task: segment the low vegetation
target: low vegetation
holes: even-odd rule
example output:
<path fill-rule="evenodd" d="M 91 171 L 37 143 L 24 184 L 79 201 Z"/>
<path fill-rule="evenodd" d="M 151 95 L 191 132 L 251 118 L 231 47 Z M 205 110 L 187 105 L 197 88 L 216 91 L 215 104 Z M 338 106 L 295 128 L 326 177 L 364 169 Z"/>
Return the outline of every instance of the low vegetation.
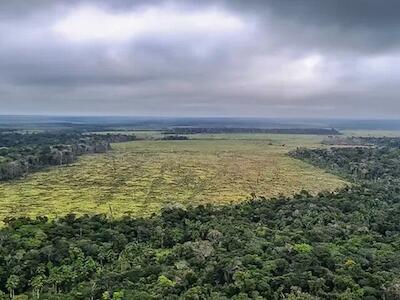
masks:
<path fill-rule="evenodd" d="M 398 219 L 400 212 L 400 198 L 398 166 L 400 160 L 398 147 L 382 144 L 375 148 L 302 149 L 291 153 L 295 156 L 337 173 L 353 181 L 353 185 L 334 192 L 321 192 L 316 196 L 304 191 L 292 197 L 278 197 L 270 199 L 259 197 L 239 204 L 219 207 L 204 205 L 191 208 L 175 207 L 165 208 L 160 215 L 145 219 L 133 218 L 111 219 L 101 215 L 76 217 L 72 215 L 50 221 L 43 217 L 33 220 L 23 218 L 6 220 L 7 226 L 0 230 L 0 287 L 3 297 L 18 295 L 45 299 L 257 299 L 400 299 L 400 229 Z"/>
<path fill-rule="evenodd" d="M 209 203 L 222 204 L 236 203 L 260 195 L 268 197 L 283 195 L 289 196 L 304 189 L 314 194 L 324 190 L 333 190 L 347 185 L 345 181 L 319 169 L 287 156 L 287 152 L 300 145 L 317 146 L 320 138 L 314 136 L 248 135 L 223 135 L 221 140 L 216 140 L 205 134 L 201 140 L 197 135 L 193 140 L 171 141 L 135 141 L 127 143 L 112 144 L 112 151 L 103 154 L 87 155 L 81 156 L 76 163 L 56 167 L 30 175 L 23 180 L 0 183 L 0 220 L 10 216 L 34 216 L 46 215 L 50 217 L 62 216 L 69 213 L 84 214 L 102 213 L 113 217 L 128 216 L 149 216 L 153 213 L 158 213 L 161 208 L 171 203 L 190 204 L 196 205 Z"/>

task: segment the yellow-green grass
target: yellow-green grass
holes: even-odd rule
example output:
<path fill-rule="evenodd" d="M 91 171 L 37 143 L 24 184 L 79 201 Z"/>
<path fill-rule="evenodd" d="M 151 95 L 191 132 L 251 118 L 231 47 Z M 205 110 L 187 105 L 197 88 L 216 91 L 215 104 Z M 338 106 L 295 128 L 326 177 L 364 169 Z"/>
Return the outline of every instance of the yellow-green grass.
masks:
<path fill-rule="evenodd" d="M 0 184 L 0 220 L 12 216 L 31 216 L 46 215 L 52 217 L 64 215 L 68 213 L 85 214 L 103 213 L 117 217 L 125 215 L 144 216 L 159 212 L 162 207 L 172 203 L 191 204 L 195 205 L 208 203 L 221 204 L 234 203 L 248 199 L 251 193 L 261 196 L 271 197 L 281 195 L 291 195 L 304 189 L 314 193 L 324 190 L 334 190 L 348 184 L 340 178 L 286 155 L 288 151 L 300 145 L 317 146 L 322 137 L 306 136 L 286 137 L 274 136 L 263 139 L 252 139 L 249 134 L 247 139 L 234 138 L 219 140 L 205 139 L 182 141 L 136 141 L 127 143 L 113 144 L 113 150 L 105 154 L 86 155 L 80 157 L 77 163 L 69 166 L 54 167 L 48 170 L 32 174 L 24 179 Z"/>

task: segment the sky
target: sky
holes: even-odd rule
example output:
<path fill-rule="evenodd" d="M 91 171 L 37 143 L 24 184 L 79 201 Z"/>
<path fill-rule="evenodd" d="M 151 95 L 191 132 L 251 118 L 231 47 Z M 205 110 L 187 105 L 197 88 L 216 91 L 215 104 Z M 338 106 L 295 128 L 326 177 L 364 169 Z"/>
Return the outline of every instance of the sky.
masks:
<path fill-rule="evenodd" d="M 110 115 L 140 116 L 229 117 L 394 118 L 400 118 L 400 0 L 213 0 L 160 1 L 96 0 L 89 1 L 67 0 L 14 0 L 2 2 L 0 12 L 0 114 Z"/>

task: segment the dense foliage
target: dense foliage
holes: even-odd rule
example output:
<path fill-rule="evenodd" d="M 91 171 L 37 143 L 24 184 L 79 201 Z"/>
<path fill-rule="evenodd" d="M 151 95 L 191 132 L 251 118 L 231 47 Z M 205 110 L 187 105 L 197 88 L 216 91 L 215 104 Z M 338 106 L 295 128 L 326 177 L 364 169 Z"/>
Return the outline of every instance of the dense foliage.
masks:
<path fill-rule="evenodd" d="M 88 153 L 99 153 L 106 152 L 110 147 L 110 142 L 121 142 L 135 139 L 134 135 L 86 135 L 76 132 L 54 132 L 26 133 L 11 132 L 7 133 L 0 133 L 0 180 L 7 180 L 17 178 L 36 170 L 49 166 L 67 164 L 75 161 L 77 156 Z"/>
<path fill-rule="evenodd" d="M 342 137 L 344 136 L 335 136 L 331 135 L 326 139 L 322 141 L 323 144 L 332 145 L 339 145 L 362 146 L 374 146 L 395 147 L 400 147 L 400 137 L 364 137 L 348 136 Z"/>
<path fill-rule="evenodd" d="M 323 168 L 326 168 L 336 173 L 351 179 L 359 181 L 388 181 L 400 179 L 400 139 L 398 139 L 399 144 L 395 144 L 395 139 L 388 139 L 388 143 L 386 146 L 368 147 L 334 148 L 328 150 L 318 149 L 313 150 L 305 149 L 299 149 L 290 154 L 294 157 L 299 158 Z M 382 144 L 382 140 L 378 139 L 376 143 Z M 391 146 L 393 143 L 396 146 Z"/>
<path fill-rule="evenodd" d="M 398 221 L 400 214 L 400 188 L 398 184 L 399 149 L 387 146 L 374 148 L 352 148 L 325 150 L 299 150 L 292 154 L 354 179 L 354 185 L 334 193 L 321 193 L 315 196 L 303 192 L 291 198 L 255 199 L 238 205 L 219 208 L 208 206 L 187 209 L 176 207 L 165 208 L 161 215 L 146 219 L 125 218 L 118 220 L 107 219 L 103 216 L 84 216 L 78 218 L 72 215 L 52 221 L 42 218 L 36 220 L 22 219 L 8 219 L 5 228 L 0 231 L 0 287 L 6 297 L 21 294 L 42 299 L 369 299 L 400 299 L 400 226 Z M 379 171 L 375 170 L 374 164 L 380 165 Z"/>

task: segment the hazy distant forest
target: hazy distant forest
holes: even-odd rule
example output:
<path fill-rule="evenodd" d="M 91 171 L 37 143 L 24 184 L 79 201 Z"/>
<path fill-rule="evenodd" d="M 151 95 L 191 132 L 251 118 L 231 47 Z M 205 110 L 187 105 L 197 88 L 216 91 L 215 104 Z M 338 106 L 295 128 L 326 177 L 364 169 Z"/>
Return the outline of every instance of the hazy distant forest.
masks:
<path fill-rule="evenodd" d="M 15 193 L 14 197 L 22 197 L 23 190 L 33 189 L 35 181 L 44 176 L 49 183 L 42 194 L 21 198 L 27 209 L 15 214 L 3 213 L 3 224 L 0 230 L 0 299 L 261 299 L 400 299 L 400 229 L 398 219 L 400 212 L 400 137 L 384 137 L 388 132 L 375 132 L 376 138 L 359 130 L 360 136 L 333 129 L 305 129 L 265 130 L 234 126 L 227 130 L 208 125 L 192 129 L 129 130 L 125 127 L 52 128 L 38 129 L 4 128 L 0 134 L 0 194 L 4 209 L 17 203 L 6 204 L 7 191 Z M 68 206 L 69 198 L 49 199 L 46 195 L 59 188 L 52 180 L 61 180 L 63 172 L 75 172 L 90 167 L 101 177 L 95 179 L 77 174 L 83 205 L 94 200 L 85 197 L 84 184 L 98 184 L 106 210 L 93 207 L 86 214 Z M 242 172 L 234 185 L 243 181 L 262 186 L 263 190 L 249 189 L 241 201 L 230 202 L 218 197 L 206 201 L 200 196 L 209 197 L 207 186 L 217 182 L 220 189 L 232 192 L 223 196 L 229 198 L 237 191 L 224 181 L 218 181 L 222 175 L 218 173 L 208 181 L 190 181 L 186 176 L 205 179 L 214 164 L 224 162 L 225 171 L 233 166 L 231 153 L 242 158 L 235 161 L 233 172 Z M 186 178 L 179 190 L 174 192 L 182 201 L 162 200 L 168 193 L 140 195 L 128 194 L 123 200 L 112 197 L 122 192 L 115 189 L 105 194 L 100 187 L 109 176 L 117 176 L 119 188 L 129 185 L 128 177 L 139 179 L 149 171 L 155 179 L 145 188 L 153 188 L 157 184 L 170 189 L 178 184 L 171 176 Z M 125 213 L 118 214 L 118 203 L 125 208 L 133 207 L 140 197 L 146 198 L 145 207 L 132 215 Z M 64 213 L 50 214 L 56 207 L 46 206 L 47 215 L 34 205 L 37 199 L 60 208 Z M 264 174 L 251 172 L 257 166 L 280 169 L 280 173 Z M 271 156 L 271 161 L 252 161 L 260 155 Z M 198 169 L 198 173 L 182 174 L 187 166 Z M 267 193 L 268 187 L 278 188 L 280 182 L 284 189 Z M 195 189 L 197 194 L 185 194 L 184 190 Z M 213 161 L 210 165 L 201 164 L 206 159 Z M 178 171 L 167 170 L 174 163 Z M 140 174 L 130 172 L 131 167 L 138 169 Z M 89 159 L 86 167 L 79 161 Z M 180 162 L 171 162 L 171 158 L 179 158 Z M 295 181 L 298 176 L 308 181 Z M 114 160 L 122 161 L 108 166 Z M 146 205 L 151 214 L 146 214 Z"/>

